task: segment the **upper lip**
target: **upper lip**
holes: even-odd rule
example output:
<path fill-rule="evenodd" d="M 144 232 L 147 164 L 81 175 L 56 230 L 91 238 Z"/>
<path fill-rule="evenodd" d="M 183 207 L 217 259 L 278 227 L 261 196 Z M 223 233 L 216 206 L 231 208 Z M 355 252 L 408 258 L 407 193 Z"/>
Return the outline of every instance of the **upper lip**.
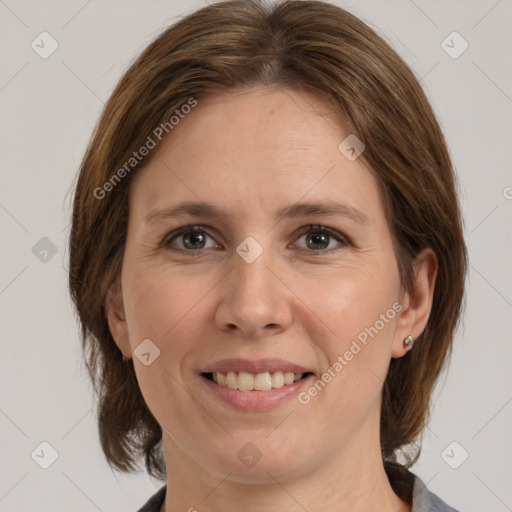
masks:
<path fill-rule="evenodd" d="M 256 374 L 261 373 L 282 371 L 282 372 L 305 373 L 312 373 L 312 371 L 300 365 L 278 358 L 266 358 L 255 360 L 250 360 L 242 358 L 231 358 L 217 361 L 204 367 L 200 373 L 210 373 L 221 372 L 225 373 L 230 371 L 237 372 L 241 371 Z"/>

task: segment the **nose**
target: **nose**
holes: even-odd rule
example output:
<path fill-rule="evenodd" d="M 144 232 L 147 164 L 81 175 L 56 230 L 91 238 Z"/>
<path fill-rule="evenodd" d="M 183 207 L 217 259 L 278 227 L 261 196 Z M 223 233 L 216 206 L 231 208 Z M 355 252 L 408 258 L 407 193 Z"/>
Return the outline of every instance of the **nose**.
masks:
<path fill-rule="evenodd" d="M 292 321 L 292 301 L 294 296 L 291 290 L 284 284 L 286 280 L 281 276 L 269 251 L 265 250 L 256 260 L 249 263 L 237 254 L 233 255 L 233 265 L 231 270 L 223 281 L 221 299 L 216 310 L 215 319 L 217 325 L 221 330 L 232 331 L 247 338 L 256 338 L 276 334 L 285 330 L 289 327 Z"/>

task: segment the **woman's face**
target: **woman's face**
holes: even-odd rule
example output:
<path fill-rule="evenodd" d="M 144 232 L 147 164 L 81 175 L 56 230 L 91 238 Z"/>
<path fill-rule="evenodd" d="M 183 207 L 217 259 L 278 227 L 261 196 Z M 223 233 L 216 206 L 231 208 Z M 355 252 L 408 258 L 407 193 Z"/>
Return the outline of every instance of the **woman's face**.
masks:
<path fill-rule="evenodd" d="M 397 264 L 376 181 L 357 154 L 341 144 L 349 135 L 324 100 L 304 92 L 259 88 L 200 99 L 196 107 L 176 125 L 151 162 L 134 176 L 130 188 L 129 226 L 121 278 L 122 289 L 114 306 L 109 309 L 109 321 L 116 341 L 126 356 L 133 357 L 136 374 L 147 405 L 162 427 L 168 467 L 203 468 L 218 477 L 243 482 L 268 482 L 268 472 L 276 478 L 305 475 L 343 455 L 348 462 L 379 446 L 380 393 L 391 358 L 403 355 L 402 339 L 410 333 L 401 320 L 402 299 Z"/>

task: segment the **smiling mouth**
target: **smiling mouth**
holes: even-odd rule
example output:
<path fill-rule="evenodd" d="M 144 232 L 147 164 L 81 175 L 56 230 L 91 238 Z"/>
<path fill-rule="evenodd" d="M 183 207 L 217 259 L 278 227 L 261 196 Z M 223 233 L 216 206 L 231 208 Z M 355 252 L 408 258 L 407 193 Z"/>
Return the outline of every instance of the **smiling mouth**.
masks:
<path fill-rule="evenodd" d="M 205 378 L 213 382 L 222 387 L 243 391 L 268 391 L 290 385 L 298 381 L 308 377 L 314 374 L 312 372 L 302 373 L 284 372 L 280 371 L 272 372 L 265 372 L 256 374 L 242 371 L 238 372 L 229 371 L 231 372 L 210 372 L 200 374 Z"/>

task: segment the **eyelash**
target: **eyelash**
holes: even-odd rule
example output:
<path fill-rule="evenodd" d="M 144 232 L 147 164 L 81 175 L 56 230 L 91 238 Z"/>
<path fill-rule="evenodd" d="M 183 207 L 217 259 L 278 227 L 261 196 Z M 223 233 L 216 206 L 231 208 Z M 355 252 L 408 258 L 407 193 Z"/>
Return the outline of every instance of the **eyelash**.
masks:
<path fill-rule="evenodd" d="M 204 249 L 186 249 L 170 247 L 173 240 L 188 233 L 203 232 L 209 237 L 213 239 L 208 233 L 206 226 L 198 225 L 187 225 L 176 230 L 165 236 L 161 243 L 161 247 L 164 248 L 189 254 L 189 255 L 202 253 Z M 335 239 L 342 247 L 347 247 L 351 245 L 351 243 L 347 237 L 332 229 L 321 225 L 308 225 L 301 229 L 297 239 L 307 234 L 323 234 Z M 337 248 L 314 250 L 299 248 L 299 250 L 308 252 L 312 255 L 321 255 L 333 252 L 337 252 L 341 248 Z"/>

